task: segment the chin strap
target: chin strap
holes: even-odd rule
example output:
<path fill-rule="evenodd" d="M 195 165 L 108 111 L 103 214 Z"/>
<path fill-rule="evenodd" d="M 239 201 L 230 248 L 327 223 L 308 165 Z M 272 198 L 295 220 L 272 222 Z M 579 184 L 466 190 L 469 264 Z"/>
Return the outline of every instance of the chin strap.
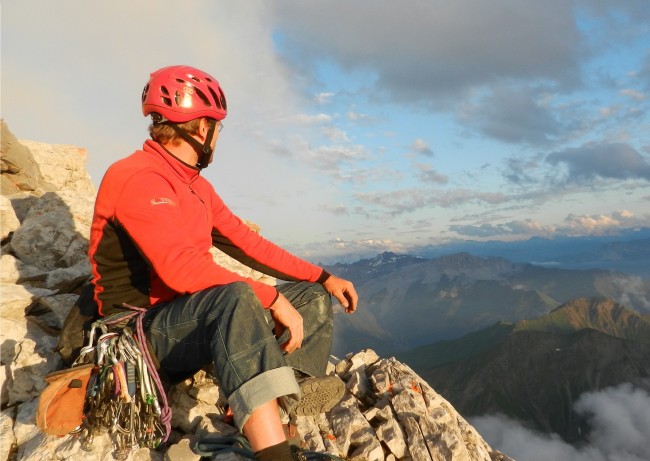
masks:
<path fill-rule="evenodd" d="M 180 136 L 193 147 L 198 156 L 198 160 L 196 167 L 203 170 L 209 164 L 213 151 L 211 144 L 215 132 L 217 120 L 209 118 L 209 129 L 204 143 L 202 144 L 184 130 L 180 128 L 174 123 L 169 123 L 169 126 Z"/>

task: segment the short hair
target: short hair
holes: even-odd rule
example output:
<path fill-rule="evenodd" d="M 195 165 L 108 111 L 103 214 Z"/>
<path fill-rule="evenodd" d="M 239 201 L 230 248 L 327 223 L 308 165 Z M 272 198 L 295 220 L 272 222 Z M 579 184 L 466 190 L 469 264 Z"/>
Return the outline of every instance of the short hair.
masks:
<path fill-rule="evenodd" d="M 201 117 L 187 122 L 179 123 L 168 122 L 160 123 L 152 123 L 149 127 L 149 134 L 153 140 L 161 144 L 173 143 L 171 145 L 179 145 L 181 138 L 175 129 L 171 126 L 172 124 L 191 135 L 195 135 L 199 133 L 199 124 Z"/>

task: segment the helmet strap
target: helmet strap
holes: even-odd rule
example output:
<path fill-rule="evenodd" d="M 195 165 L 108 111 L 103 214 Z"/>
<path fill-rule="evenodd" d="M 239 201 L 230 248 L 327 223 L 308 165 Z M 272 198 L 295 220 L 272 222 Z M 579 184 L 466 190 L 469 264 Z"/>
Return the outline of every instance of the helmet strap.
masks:
<path fill-rule="evenodd" d="M 213 151 L 211 145 L 214 135 L 216 127 L 216 119 L 208 118 L 209 128 L 203 145 L 192 136 L 184 130 L 173 123 L 169 123 L 176 133 L 192 146 L 198 156 L 198 160 L 196 167 L 203 170 L 209 164 Z"/>

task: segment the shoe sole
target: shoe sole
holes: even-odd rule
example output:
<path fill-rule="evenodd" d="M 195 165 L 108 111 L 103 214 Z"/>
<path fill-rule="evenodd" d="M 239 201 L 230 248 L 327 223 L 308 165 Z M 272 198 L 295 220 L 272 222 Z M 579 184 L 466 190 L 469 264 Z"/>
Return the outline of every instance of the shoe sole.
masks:
<path fill-rule="evenodd" d="M 307 378 L 299 383 L 302 395 L 299 403 L 295 410 L 295 414 L 301 416 L 314 416 L 329 411 L 338 403 L 339 403 L 345 392 L 345 385 L 341 380 L 335 377 L 330 376 L 319 378 Z"/>

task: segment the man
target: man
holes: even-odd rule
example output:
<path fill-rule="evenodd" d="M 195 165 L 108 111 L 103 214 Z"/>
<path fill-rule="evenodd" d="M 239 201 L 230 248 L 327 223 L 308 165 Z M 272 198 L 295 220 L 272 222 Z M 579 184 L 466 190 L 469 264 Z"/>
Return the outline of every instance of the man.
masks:
<path fill-rule="evenodd" d="M 299 414 L 313 414 L 328 410 L 342 397 L 343 385 L 336 377 L 324 377 L 332 338 L 332 315 L 330 295 L 334 295 L 349 314 L 355 310 L 358 297 L 351 283 L 289 253 L 250 230 L 237 216 L 233 215 L 200 172 L 212 162 L 213 151 L 227 113 L 226 97 L 216 78 L 189 66 L 170 66 L 152 73 L 142 95 L 142 114 L 151 117 L 150 136 L 142 149 L 110 166 L 101 183 L 96 202 L 89 249 L 96 298 L 102 316 L 120 310 L 124 304 L 150 307 L 145 318 L 145 330 L 162 371 L 173 380 L 180 380 L 212 362 L 237 424 L 249 440 L 259 460 L 292 460 L 278 408 Z M 292 282 L 274 287 L 245 278 L 216 265 L 209 251 L 212 244 L 258 271 Z M 303 398 L 295 407 L 302 390 Z"/>

